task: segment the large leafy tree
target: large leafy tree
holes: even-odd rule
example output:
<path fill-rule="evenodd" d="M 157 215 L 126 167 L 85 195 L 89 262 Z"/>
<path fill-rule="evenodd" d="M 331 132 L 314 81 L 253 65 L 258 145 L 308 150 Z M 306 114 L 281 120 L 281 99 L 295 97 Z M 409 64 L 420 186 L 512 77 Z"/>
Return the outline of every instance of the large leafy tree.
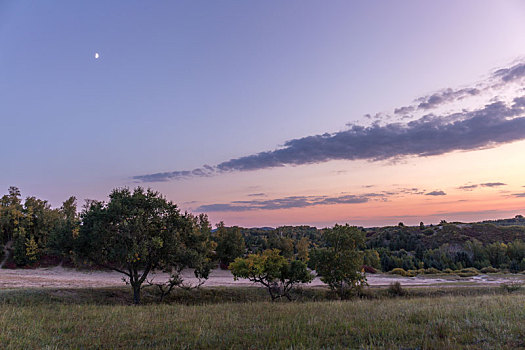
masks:
<path fill-rule="evenodd" d="M 207 256 L 211 247 L 209 243 L 209 234 L 210 228 L 205 216 L 195 217 L 187 214 L 181 215 L 176 205 L 156 192 L 138 187 L 133 192 L 126 188 L 113 190 L 108 203 L 92 201 L 86 206 L 81 215 L 82 221 L 75 248 L 77 254 L 95 264 L 109 268 L 124 274 L 125 281 L 131 285 L 135 304 L 140 303 L 140 291 L 150 272 L 159 269 L 173 271 L 177 275 L 185 266 L 196 267 L 196 273 L 205 278 L 209 272 L 209 260 Z"/>
<path fill-rule="evenodd" d="M 285 297 L 290 301 L 292 298 L 290 292 L 299 283 L 310 283 L 314 276 L 309 272 L 306 265 L 303 261 L 288 259 L 281 255 L 279 249 L 269 249 L 261 253 L 248 255 L 246 258 L 237 258 L 234 262 L 230 264 L 230 268 L 235 279 L 243 278 L 262 285 L 267 288 L 272 300 Z"/>
<path fill-rule="evenodd" d="M 327 284 L 333 290 L 338 292 L 341 298 L 344 298 L 349 290 L 359 289 L 366 281 L 365 275 L 362 271 L 363 259 L 363 254 L 360 248 L 364 246 L 365 240 L 365 233 L 358 228 L 353 226 L 336 224 L 333 228 L 326 229 L 323 233 L 323 239 L 326 247 L 315 249 L 311 255 L 311 262 L 323 282 Z"/>

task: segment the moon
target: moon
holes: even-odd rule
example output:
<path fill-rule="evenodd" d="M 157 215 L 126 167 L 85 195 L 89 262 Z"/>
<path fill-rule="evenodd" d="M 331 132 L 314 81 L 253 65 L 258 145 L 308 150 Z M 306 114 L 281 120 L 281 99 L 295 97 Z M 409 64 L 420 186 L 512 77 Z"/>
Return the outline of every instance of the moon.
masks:
<path fill-rule="evenodd" d="M 96 52 L 94 56 L 96 60 L 97 59 L 100 57 L 100 56 L 98 52 L 97 53 Z"/>

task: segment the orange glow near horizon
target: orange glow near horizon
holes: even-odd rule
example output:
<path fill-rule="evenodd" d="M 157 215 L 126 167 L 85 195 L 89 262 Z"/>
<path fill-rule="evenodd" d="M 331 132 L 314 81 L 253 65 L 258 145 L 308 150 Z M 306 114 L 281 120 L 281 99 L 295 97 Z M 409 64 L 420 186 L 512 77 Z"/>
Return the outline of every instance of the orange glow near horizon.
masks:
<path fill-rule="evenodd" d="M 282 209 L 211 212 L 207 213 L 214 224 L 222 220 L 228 225 L 257 226 L 302 225 L 329 226 L 337 222 L 366 226 L 396 224 L 401 221 L 414 226 L 420 222 L 436 223 L 443 219 L 449 221 L 459 220 L 472 221 L 508 217 L 525 212 L 525 197 L 515 196 L 525 191 L 523 178 L 525 173 L 522 157 L 525 152 L 525 142 L 517 142 L 496 148 L 469 152 L 457 152 L 434 157 L 402 159 L 398 163 L 358 161 L 334 161 L 313 166 L 284 167 L 254 172 L 236 173 L 209 178 L 199 178 L 190 182 L 160 183 L 156 188 L 181 205 L 183 209 L 198 212 L 199 205 L 219 203 L 234 203 L 238 201 L 271 200 L 293 196 L 323 196 L 334 197 L 348 195 L 362 196 L 386 193 L 384 198 L 370 197 L 367 203 L 320 205 Z M 419 194 L 403 193 L 403 189 L 418 188 Z M 442 190 L 446 195 L 430 196 L 425 193 Z M 489 187 L 481 184 L 500 182 L 505 185 Z M 469 185 L 478 185 L 470 190 L 459 189 Z M 206 200 L 195 201 L 195 197 Z"/>

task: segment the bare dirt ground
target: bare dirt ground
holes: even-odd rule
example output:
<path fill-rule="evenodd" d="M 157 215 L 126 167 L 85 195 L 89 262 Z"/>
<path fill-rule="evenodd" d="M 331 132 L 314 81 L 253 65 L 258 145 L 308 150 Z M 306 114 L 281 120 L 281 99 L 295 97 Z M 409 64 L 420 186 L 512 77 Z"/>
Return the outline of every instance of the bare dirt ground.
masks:
<path fill-rule="evenodd" d="M 22 269 L 11 270 L 7 269 L 0 269 L 0 289 L 45 287 L 64 288 L 91 288 L 117 286 L 125 285 L 122 279 L 123 275 L 117 272 L 107 271 L 84 271 L 57 266 L 52 268 Z M 367 275 L 369 285 L 373 287 L 386 286 L 393 282 L 400 282 L 403 286 L 410 287 L 438 286 L 442 287 L 463 286 L 487 286 L 513 282 L 520 282 L 525 283 L 525 275 L 507 274 L 482 275 L 465 278 L 449 275 L 406 277 L 384 274 Z M 235 280 L 229 270 L 212 270 L 209 278 L 203 286 L 252 286 L 255 285 L 246 280 Z M 185 283 L 197 284 L 197 280 L 190 269 L 183 272 Z M 150 274 L 149 279 L 153 278 L 155 282 L 165 281 L 169 276 L 165 273 Z M 317 278 L 308 286 L 323 286 L 323 282 Z"/>

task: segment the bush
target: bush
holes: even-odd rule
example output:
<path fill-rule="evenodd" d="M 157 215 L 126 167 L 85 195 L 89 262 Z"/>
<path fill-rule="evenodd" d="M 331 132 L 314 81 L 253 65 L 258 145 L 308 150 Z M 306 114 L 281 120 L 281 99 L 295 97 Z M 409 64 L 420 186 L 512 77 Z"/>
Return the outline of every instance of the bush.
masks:
<path fill-rule="evenodd" d="M 404 289 L 402 287 L 400 283 L 401 282 L 394 282 L 390 284 L 388 289 L 388 293 L 393 296 L 404 296 L 406 293 Z"/>
<path fill-rule="evenodd" d="M 465 268 L 463 269 L 454 271 L 454 273 L 460 277 L 469 277 L 476 276 L 480 273 L 479 272 L 477 269 L 473 268 Z"/>
<path fill-rule="evenodd" d="M 518 281 L 512 281 L 512 282 L 501 284 L 500 287 L 502 290 L 508 293 L 512 293 L 517 291 L 521 289 L 522 287 L 522 283 Z"/>
<path fill-rule="evenodd" d="M 475 268 L 471 267 L 469 268 L 464 268 L 460 270 L 460 272 L 465 273 L 474 273 L 479 274 L 479 270 Z"/>
<path fill-rule="evenodd" d="M 432 267 L 430 268 L 428 268 L 424 270 L 424 274 L 438 274 L 441 272 L 437 269 Z"/>
<path fill-rule="evenodd" d="M 497 273 L 501 270 L 495 268 L 491 266 L 487 266 L 489 267 L 485 267 L 480 270 L 483 273 Z"/>
<path fill-rule="evenodd" d="M 388 273 L 393 274 L 404 276 L 407 276 L 407 272 L 402 268 L 395 268 Z"/>
<path fill-rule="evenodd" d="M 447 268 L 442 271 L 442 272 L 446 274 L 453 274 L 454 272 L 455 271 L 449 268 Z"/>
<path fill-rule="evenodd" d="M 418 272 L 417 270 L 409 270 L 405 272 L 407 273 L 406 276 L 409 277 L 413 277 L 417 276 Z"/>
<path fill-rule="evenodd" d="M 456 275 L 458 275 L 460 277 L 472 277 L 478 275 L 478 273 L 468 272 L 457 272 Z"/>

